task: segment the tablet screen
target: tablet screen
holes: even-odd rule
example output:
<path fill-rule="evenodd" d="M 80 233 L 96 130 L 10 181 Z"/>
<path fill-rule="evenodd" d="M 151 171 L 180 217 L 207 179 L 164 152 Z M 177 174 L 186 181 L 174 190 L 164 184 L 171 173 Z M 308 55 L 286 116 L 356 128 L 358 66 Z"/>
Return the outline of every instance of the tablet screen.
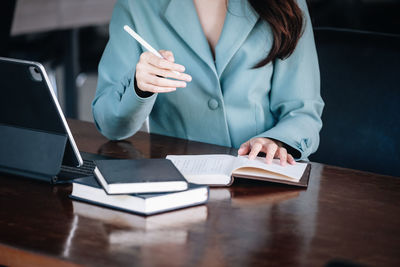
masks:
<path fill-rule="evenodd" d="M 63 164 L 73 166 L 77 166 L 83 164 L 80 155 L 53 90 L 48 77 L 42 65 L 38 63 L 4 58 L 0 58 L 0 123 L 8 125 L 53 133 L 68 135 L 68 141 L 64 156 Z"/>

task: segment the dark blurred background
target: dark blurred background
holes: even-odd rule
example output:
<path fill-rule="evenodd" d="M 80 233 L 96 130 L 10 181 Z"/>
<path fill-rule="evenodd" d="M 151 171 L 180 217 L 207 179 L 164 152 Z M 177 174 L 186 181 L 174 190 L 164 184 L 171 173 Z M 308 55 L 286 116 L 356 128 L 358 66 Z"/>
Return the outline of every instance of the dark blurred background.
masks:
<path fill-rule="evenodd" d="M 94 94 L 96 73 L 98 63 L 108 38 L 107 22 L 110 18 L 113 4 L 115 0 L 82 1 L 78 0 L 16 0 L 3 0 L 0 15 L 0 56 L 6 56 L 23 59 L 36 60 L 45 63 L 47 68 L 53 73 L 61 104 L 68 116 L 87 120 L 91 120 L 89 103 Z M 314 27 L 327 27 L 344 28 L 395 34 L 400 34 L 400 0 L 308 0 L 312 21 Z M 77 22 L 68 21 L 62 25 L 48 25 L 35 28 L 35 24 L 46 23 L 46 18 L 52 23 L 51 16 L 58 16 L 54 21 L 68 20 L 60 10 L 64 8 L 66 13 L 72 10 Z M 65 99 L 65 90 L 73 91 L 71 100 Z M 57 6 L 58 14 L 54 14 L 54 6 Z M 44 13 L 35 17 L 34 12 Z M 71 81 L 71 77 L 75 77 L 75 82 Z M 96 16 L 97 12 L 99 18 L 90 19 Z M 90 18 L 85 20 L 83 16 L 87 16 Z M 80 20 L 84 21 L 80 26 Z M 67 82 L 65 76 L 69 77 Z M 75 87 L 72 89 L 64 87 Z M 77 102 L 75 106 L 72 102 Z"/>
<path fill-rule="evenodd" d="M 376 151 L 369 144 L 375 144 L 382 151 L 374 154 L 386 153 L 394 163 L 400 159 L 400 147 L 397 135 L 400 123 L 397 118 L 384 114 L 399 112 L 391 108 L 399 98 L 400 90 L 397 81 L 399 66 L 400 0 L 307 0 L 315 32 L 320 63 L 322 84 L 321 91 L 326 103 L 323 116 L 324 126 L 321 136 L 322 142 L 331 142 L 331 144 L 321 143 L 319 151 L 310 159 L 320 162 L 400 176 L 400 167 L 388 172 L 387 163 L 383 162 L 380 168 L 371 168 L 375 163 L 375 159 L 368 157 L 372 152 L 363 150 L 364 146 Z M 5 56 L 42 62 L 48 71 L 57 93 L 62 107 L 67 117 L 93 121 L 90 106 L 95 93 L 97 78 L 97 66 L 108 38 L 108 24 L 115 0 L 2 0 L 0 12 L 0 56 Z M 339 135 L 349 131 L 356 132 L 343 124 L 343 131 L 338 129 L 338 115 L 346 103 L 351 111 L 342 115 L 346 117 L 353 113 L 363 118 L 365 107 L 384 107 L 389 110 L 380 109 L 384 115 L 375 116 L 373 111 L 369 117 L 369 125 L 359 125 L 364 119 L 349 118 L 349 125 L 357 128 L 364 135 L 353 138 L 365 142 L 356 146 L 352 145 L 353 140 Z M 351 98 L 358 97 L 366 89 L 373 93 L 379 90 L 386 90 L 386 98 L 379 103 L 378 99 L 382 94 L 375 95 L 355 110 L 353 104 L 354 98 L 343 102 L 342 92 L 335 92 L 338 87 L 352 94 Z M 354 155 L 348 150 L 348 159 L 343 158 L 340 153 L 334 158 L 332 152 L 339 145 L 344 145 L 343 140 L 349 140 L 347 146 L 354 148 Z M 379 138 L 376 125 L 386 117 L 393 119 L 380 127 Z M 367 67 L 374 59 L 374 69 Z M 354 163 L 353 157 L 358 157 L 360 163 Z M 349 73 L 349 78 L 344 79 L 344 74 Z M 341 29 L 351 29 L 344 33 Z M 348 65 L 348 59 L 353 61 Z M 372 160 L 369 164 L 366 159 Z M 359 80 L 355 80 L 356 74 Z"/>
<path fill-rule="evenodd" d="M 400 0 L 307 0 L 309 7 L 314 27 L 332 27 L 354 29 L 358 30 L 380 32 L 385 33 L 400 34 Z"/>

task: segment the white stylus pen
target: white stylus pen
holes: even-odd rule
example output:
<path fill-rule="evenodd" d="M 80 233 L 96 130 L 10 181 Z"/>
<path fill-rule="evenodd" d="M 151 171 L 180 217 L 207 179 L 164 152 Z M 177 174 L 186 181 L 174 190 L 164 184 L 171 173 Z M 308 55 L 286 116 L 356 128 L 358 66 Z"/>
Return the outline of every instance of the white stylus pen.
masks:
<path fill-rule="evenodd" d="M 128 33 L 137 41 L 150 52 L 160 58 L 164 58 L 162 55 L 149 44 L 139 35 L 130 27 L 128 25 L 124 25 L 124 30 Z M 172 71 L 175 72 L 173 73 L 180 74 L 180 73 L 176 71 Z"/>

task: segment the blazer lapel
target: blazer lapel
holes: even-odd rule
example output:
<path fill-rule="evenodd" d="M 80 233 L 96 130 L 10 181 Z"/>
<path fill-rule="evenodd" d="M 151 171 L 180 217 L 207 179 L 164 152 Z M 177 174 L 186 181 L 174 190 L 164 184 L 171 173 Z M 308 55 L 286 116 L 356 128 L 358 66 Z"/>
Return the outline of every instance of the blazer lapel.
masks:
<path fill-rule="evenodd" d="M 167 7 L 165 11 L 164 16 L 167 21 L 176 32 L 182 39 L 199 57 L 202 60 L 216 73 L 216 69 L 212 55 L 211 49 L 206 39 L 201 25 L 198 16 L 196 9 L 192 0 L 171 0 Z"/>
<path fill-rule="evenodd" d="M 248 2 L 243 0 L 229 0 L 227 13 L 222 32 L 216 47 L 216 67 L 218 76 L 220 77 L 231 59 L 246 39 L 258 20 L 259 16 L 252 8 Z"/>

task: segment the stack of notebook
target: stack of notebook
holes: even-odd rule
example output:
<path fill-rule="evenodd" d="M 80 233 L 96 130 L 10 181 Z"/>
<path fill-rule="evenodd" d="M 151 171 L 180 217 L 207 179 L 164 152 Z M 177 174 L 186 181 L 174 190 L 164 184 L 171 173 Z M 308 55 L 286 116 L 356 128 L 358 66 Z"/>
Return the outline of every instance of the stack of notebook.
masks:
<path fill-rule="evenodd" d="M 77 199 L 87 202 L 112 208 L 145 215 L 150 215 L 158 213 L 205 203 L 208 199 L 208 187 L 204 185 L 196 185 L 187 183 L 184 177 L 175 167 L 170 160 L 164 159 L 123 160 L 119 159 L 117 160 L 99 160 L 95 161 L 96 167 L 94 171 L 94 176 L 86 177 L 74 180 L 71 198 Z"/>

